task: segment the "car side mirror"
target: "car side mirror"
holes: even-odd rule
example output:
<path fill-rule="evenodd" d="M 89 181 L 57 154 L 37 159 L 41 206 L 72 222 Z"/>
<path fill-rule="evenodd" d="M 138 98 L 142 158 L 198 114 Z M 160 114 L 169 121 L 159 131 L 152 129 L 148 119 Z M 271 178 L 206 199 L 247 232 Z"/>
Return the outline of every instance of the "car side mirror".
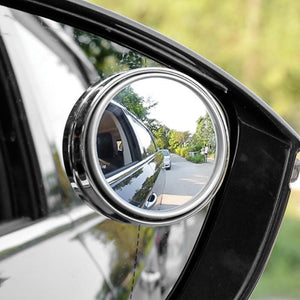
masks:
<path fill-rule="evenodd" d="M 211 201 L 221 184 L 225 174 L 229 155 L 229 143 L 228 130 L 223 112 L 214 97 L 201 85 L 189 77 L 179 72 L 162 68 L 143 68 L 122 73 L 91 86 L 75 105 L 68 119 L 64 136 L 63 150 L 66 169 L 73 186 L 80 196 L 98 211 L 114 219 L 135 224 L 156 225 L 169 224 L 181 220 L 202 209 Z M 172 163 L 168 149 L 158 150 L 154 136 L 168 136 L 171 150 L 177 135 L 181 142 L 184 155 L 172 154 L 174 159 L 172 173 L 163 169 L 170 169 Z M 210 149 L 210 159 L 206 159 Z"/>

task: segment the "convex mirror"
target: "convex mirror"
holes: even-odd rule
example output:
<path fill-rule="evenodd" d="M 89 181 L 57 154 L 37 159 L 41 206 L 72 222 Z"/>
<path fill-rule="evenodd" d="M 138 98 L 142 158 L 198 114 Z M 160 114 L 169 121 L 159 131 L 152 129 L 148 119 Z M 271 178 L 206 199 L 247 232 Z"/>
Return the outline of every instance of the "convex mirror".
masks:
<path fill-rule="evenodd" d="M 90 87 L 82 96 L 75 105 L 66 124 L 63 145 L 64 160 L 68 176 L 75 191 L 91 206 L 98 211 L 114 219 L 135 224 L 152 225 L 170 224 L 187 217 L 203 208 L 214 196 L 221 184 L 225 174 L 229 153 L 229 142 L 227 126 L 221 109 L 211 94 L 200 84 L 184 74 L 164 68 L 143 68 L 120 73 Z"/>

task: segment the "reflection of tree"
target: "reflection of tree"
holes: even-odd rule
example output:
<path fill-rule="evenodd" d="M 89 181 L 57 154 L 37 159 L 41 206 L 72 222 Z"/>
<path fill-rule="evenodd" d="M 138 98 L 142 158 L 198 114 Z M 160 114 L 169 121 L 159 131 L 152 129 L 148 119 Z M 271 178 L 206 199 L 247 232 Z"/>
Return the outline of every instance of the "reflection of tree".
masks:
<path fill-rule="evenodd" d="M 188 131 L 182 132 L 174 130 L 170 130 L 169 135 L 169 144 L 170 150 L 175 152 L 176 149 L 180 147 L 183 147 L 188 140 L 190 134 Z"/>
<path fill-rule="evenodd" d="M 123 179 L 117 184 L 112 186 L 113 190 L 121 197 L 133 205 L 141 207 L 145 202 L 150 193 L 159 174 L 160 169 L 157 165 L 161 165 L 162 161 L 161 155 L 157 155 L 154 161 L 156 165 L 156 168 L 153 174 L 152 168 L 147 164 L 139 169 L 131 175 L 124 179 Z M 132 193 L 128 191 L 122 191 L 122 187 L 128 187 L 132 185 L 131 189 Z M 141 176 L 143 180 L 134 180 Z M 142 185 L 137 185 L 136 182 L 142 182 Z"/>
<path fill-rule="evenodd" d="M 144 181 L 142 186 L 140 190 L 139 188 L 133 197 L 132 202 L 135 203 L 139 203 L 139 205 L 144 204 L 147 199 L 148 198 L 150 193 L 153 189 L 153 187 L 158 178 L 159 174 L 161 171 L 161 167 L 163 160 L 163 155 L 159 152 L 155 157 L 153 161 L 154 165 L 155 163 L 155 168 L 154 173 L 150 176 Z"/>
<path fill-rule="evenodd" d="M 93 228 L 92 233 L 96 240 L 103 244 L 113 244 L 115 248 L 114 251 L 110 252 L 110 272 L 109 279 L 112 285 L 115 289 L 112 299 L 127 299 L 130 293 L 135 260 L 137 260 L 137 273 L 137 278 L 144 264 L 144 259 L 148 254 L 152 246 L 154 230 L 151 228 L 141 227 L 140 231 L 137 235 L 138 227 L 120 223 L 110 220 L 106 220 Z M 97 296 L 97 299 L 106 299 L 110 287 L 105 282 Z M 137 244 L 137 237 L 139 237 L 139 241 Z"/>
<path fill-rule="evenodd" d="M 123 47 L 103 38 L 81 30 L 69 28 L 72 32 L 74 39 L 97 69 L 99 74 L 103 80 L 113 74 L 126 70 L 150 66 L 159 66 L 159 64 L 146 57 L 136 52 Z M 186 145 L 188 140 L 188 136 L 186 132 L 180 132 L 173 130 L 169 130 L 164 124 L 160 124 L 157 120 L 149 118 L 149 110 L 157 104 L 150 101 L 152 99 L 145 99 L 143 96 L 136 93 L 131 86 L 126 86 L 114 99 L 123 105 L 146 125 L 153 133 L 160 148 L 169 148 L 173 151 Z M 200 117 L 197 126 L 197 131 L 189 142 L 189 147 L 197 151 L 204 147 L 205 144 L 209 145 L 214 153 L 215 149 L 215 137 L 211 120 L 207 114 L 205 117 Z"/>
<path fill-rule="evenodd" d="M 156 140 L 157 146 L 161 149 L 165 149 L 169 148 L 169 139 L 168 134 L 170 130 L 169 129 L 169 128 L 164 125 L 160 125 L 157 129 L 152 131 L 153 134 Z"/>
<path fill-rule="evenodd" d="M 136 52 L 116 44 L 110 41 L 79 29 L 68 27 L 67 30 L 72 32 L 72 37 L 85 53 L 89 59 L 94 65 L 98 72 L 101 79 L 104 79 L 112 75 L 122 71 L 144 67 L 161 66 L 158 63 Z M 139 95 L 133 90 L 131 86 L 127 86 L 114 99 L 125 107 L 139 119 L 152 131 L 159 127 L 157 120 L 149 118 L 149 112 L 152 107 L 156 105 L 156 103 L 151 102 L 151 99 L 145 99 L 143 95 Z"/>
<path fill-rule="evenodd" d="M 158 63 L 138 53 L 95 35 L 78 29 L 68 29 L 73 30 L 73 38 L 83 50 L 89 59 L 94 65 L 98 72 L 100 77 L 104 79 L 119 72 L 143 67 L 160 66 Z M 132 87 L 126 86 L 114 99 L 125 107 L 146 125 L 150 130 L 157 127 L 156 126 L 157 121 L 148 117 L 149 111 L 156 103 L 151 102 L 151 99 L 147 99 L 133 91 Z"/>
<path fill-rule="evenodd" d="M 123 47 L 116 44 L 110 41 L 97 36 L 79 29 L 73 29 L 73 38 L 77 43 L 83 50 L 89 59 L 94 65 L 102 79 L 106 78 L 113 74 L 126 70 L 149 66 L 157 66 L 157 63 L 136 52 Z"/>
<path fill-rule="evenodd" d="M 196 127 L 196 131 L 191 138 L 189 131 L 182 132 L 172 129 L 171 130 L 165 126 L 161 124 L 157 129 L 153 131 L 153 134 L 159 147 L 163 149 L 167 148 L 168 149 L 185 158 L 189 159 L 189 152 L 198 152 L 206 146 L 209 146 L 209 153 L 215 153 L 216 141 L 214 129 L 212 121 L 207 112 L 205 116 L 201 116 L 197 121 Z"/>
<path fill-rule="evenodd" d="M 156 146 L 153 142 L 152 140 L 149 146 L 146 150 L 147 156 L 148 156 L 156 152 L 157 151 L 157 147 Z"/>
<path fill-rule="evenodd" d="M 158 169 L 160 169 L 160 167 L 163 162 L 163 155 L 161 152 L 159 153 L 155 156 L 154 161 L 156 163 L 156 167 L 155 170 Z"/>
<path fill-rule="evenodd" d="M 126 86 L 122 91 L 117 94 L 114 98 L 115 101 L 121 104 L 129 111 L 133 114 L 148 127 L 151 131 L 156 128 L 158 121 L 155 119 L 149 117 L 150 111 L 153 107 L 157 105 L 157 102 L 152 102 L 151 98 L 145 99 L 143 95 L 136 93 L 131 86 Z"/>
<path fill-rule="evenodd" d="M 206 113 L 205 117 L 200 117 L 197 122 L 197 129 L 191 140 L 190 145 L 190 146 L 195 148 L 195 150 L 199 150 L 205 146 L 205 145 L 210 146 L 210 152 L 214 153 L 215 152 L 216 142 L 214 128 L 210 116 Z"/>
<path fill-rule="evenodd" d="M 117 94 L 114 98 L 115 101 L 123 105 L 128 110 L 132 113 L 139 119 L 142 121 L 147 121 L 149 122 L 148 116 L 150 112 L 149 111 L 150 109 L 156 105 L 156 103 L 154 103 L 149 99 L 145 100 L 144 96 L 136 93 L 131 86 L 126 86 L 122 91 Z"/>
<path fill-rule="evenodd" d="M 158 175 L 154 173 L 154 174 L 146 179 L 143 183 L 141 188 L 137 190 L 132 199 L 133 200 L 129 201 L 135 205 L 138 204 L 138 206 L 142 206 L 145 202 L 149 196 L 150 193 L 153 187 L 155 182 Z"/>
<path fill-rule="evenodd" d="M 116 192 L 120 190 L 124 187 L 129 185 L 133 183 L 131 182 L 138 177 L 142 174 L 143 174 L 143 169 L 141 168 L 126 178 L 121 180 L 120 182 L 115 185 L 112 186 L 112 187 Z"/>

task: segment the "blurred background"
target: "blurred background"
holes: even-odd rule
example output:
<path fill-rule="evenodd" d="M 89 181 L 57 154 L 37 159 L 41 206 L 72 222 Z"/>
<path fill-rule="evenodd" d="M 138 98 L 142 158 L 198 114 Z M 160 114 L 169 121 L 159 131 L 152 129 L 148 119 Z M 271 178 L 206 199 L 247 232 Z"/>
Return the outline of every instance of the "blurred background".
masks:
<path fill-rule="evenodd" d="M 247 86 L 265 101 L 279 114 L 299 133 L 300 127 L 300 1 L 290 0 L 234 0 L 228 1 L 186 0 L 88 0 L 119 13 L 151 27 L 195 51 L 222 68 Z M 289 203 L 277 241 L 267 266 L 253 294 L 251 299 L 300 299 L 300 184 L 296 183 L 293 187 Z"/>

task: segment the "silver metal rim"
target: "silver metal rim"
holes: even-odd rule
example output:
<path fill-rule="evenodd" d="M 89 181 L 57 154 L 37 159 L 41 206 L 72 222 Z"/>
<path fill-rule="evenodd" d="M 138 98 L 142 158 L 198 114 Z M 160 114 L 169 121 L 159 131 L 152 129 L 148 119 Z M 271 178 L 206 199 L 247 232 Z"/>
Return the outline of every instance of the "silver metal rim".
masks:
<path fill-rule="evenodd" d="M 223 180 L 227 168 L 229 156 L 229 137 L 228 130 L 223 112 L 217 102 L 205 88 L 195 80 L 184 74 L 174 70 L 163 68 L 141 68 L 121 73 L 101 87 L 96 95 L 88 114 L 86 123 L 90 126 L 83 128 L 83 135 L 82 144 L 87 146 L 81 149 L 83 164 L 87 173 L 87 178 L 89 183 L 107 207 L 113 214 L 120 215 L 129 222 L 149 225 L 170 224 L 180 220 L 200 210 L 209 203 L 215 195 Z M 186 204 L 179 207 L 165 211 L 154 211 L 142 209 L 134 206 L 121 199 L 108 184 L 101 170 L 96 149 L 96 138 L 100 119 L 109 103 L 113 97 L 126 86 L 132 82 L 151 77 L 164 78 L 174 80 L 186 86 L 194 91 L 204 103 L 213 122 L 216 136 L 216 150 L 215 165 L 211 176 L 205 187 L 190 201 Z M 110 202 L 105 198 L 109 196 Z"/>

